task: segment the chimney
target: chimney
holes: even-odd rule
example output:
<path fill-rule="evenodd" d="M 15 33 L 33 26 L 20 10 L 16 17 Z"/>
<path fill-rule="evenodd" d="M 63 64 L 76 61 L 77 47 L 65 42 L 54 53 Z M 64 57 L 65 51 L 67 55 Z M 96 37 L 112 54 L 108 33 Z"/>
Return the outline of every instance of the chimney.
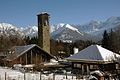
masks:
<path fill-rule="evenodd" d="M 74 54 L 78 53 L 79 51 L 79 49 L 77 48 L 73 48 L 74 52 Z"/>
<path fill-rule="evenodd" d="M 50 53 L 50 32 L 49 19 L 49 14 L 46 12 L 42 12 L 42 13 L 37 15 L 38 21 L 38 43 L 41 48 L 47 52 Z"/>

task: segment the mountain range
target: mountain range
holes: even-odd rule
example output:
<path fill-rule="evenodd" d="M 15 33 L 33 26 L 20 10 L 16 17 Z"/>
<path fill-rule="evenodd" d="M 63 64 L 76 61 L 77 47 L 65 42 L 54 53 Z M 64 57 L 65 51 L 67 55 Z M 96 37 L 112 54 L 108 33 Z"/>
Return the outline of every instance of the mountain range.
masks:
<path fill-rule="evenodd" d="M 83 25 L 78 25 L 70 24 L 60 23 L 55 25 L 51 25 L 50 30 L 51 28 L 51 37 L 56 40 L 61 40 L 65 42 L 71 42 L 77 40 L 94 40 L 94 41 L 102 39 L 103 32 L 106 30 L 109 31 L 112 29 L 114 30 L 115 29 L 119 27 L 120 27 L 120 17 L 111 17 L 106 20 L 104 21 L 97 21 L 93 20 Z M 23 28 L 22 26 L 22 28 L 14 26 L 14 25 L 7 23 L 0 23 L 0 35 L 4 35 L 8 36 L 12 35 L 21 36 L 31 36 L 29 37 L 37 36 L 38 29 L 37 26 L 30 26 Z"/>
<path fill-rule="evenodd" d="M 11 24 L 5 23 L 0 23 L 0 36 L 6 36 L 6 37 L 10 36 L 14 36 L 18 37 L 16 36 L 23 37 L 24 36 L 24 32 L 23 34 L 22 30 L 15 26 Z"/>

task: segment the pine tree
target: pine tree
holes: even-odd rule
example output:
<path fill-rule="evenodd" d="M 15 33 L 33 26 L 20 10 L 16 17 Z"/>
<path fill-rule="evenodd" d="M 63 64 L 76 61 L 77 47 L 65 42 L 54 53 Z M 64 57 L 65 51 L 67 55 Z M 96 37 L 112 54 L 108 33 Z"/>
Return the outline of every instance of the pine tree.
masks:
<path fill-rule="evenodd" d="M 116 50 L 115 52 L 120 54 L 120 26 L 116 29 L 115 33 L 115 37 L 117 38 L 115 38 Z"/>
<path fill-rule="evenodd" d="M 116 38 L 114 33 L 112 29 L 111 28 L 111 32 L 109 34 L 109 48 L 111 51 L 115 51 L 115 46 L 116 48 L 115 43 L 115 38 Z"/>
<path fill-rule="evenodd" d="M 102 44 L 103 47 L 109 49 L 110 48 L 109 45 L 110 47 L 109 40 L 109 36 L 106 30 L 105 30 L 103 35 Z"/>

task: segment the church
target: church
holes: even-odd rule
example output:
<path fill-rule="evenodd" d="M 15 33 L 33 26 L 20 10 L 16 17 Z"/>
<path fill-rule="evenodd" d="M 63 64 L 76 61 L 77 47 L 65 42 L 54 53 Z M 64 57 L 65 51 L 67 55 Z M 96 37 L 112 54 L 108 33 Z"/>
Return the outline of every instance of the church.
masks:
<path fill-rule="evenodd" d="M 45 12 L 41 12 L 43 13 L 37 15 L 38 23 L 38 41 L 39 45 L 34 44 L 21 46 L 15 46 L 10 49 L 9 49 L 8 53 L 9 53 L 6 57 L 1 60 L 3 60 L 2 64 L 6 66 L 13 66 L 15 64 L 29 65 L 30 64 L 37 64 L 35 65 L 45 62 L 49 62 L 50 60 L 50 59 L 54 58 L 50 53 L 50 34 L 49 30 L 50 32 L 49 19 L 49 14 Z"/>

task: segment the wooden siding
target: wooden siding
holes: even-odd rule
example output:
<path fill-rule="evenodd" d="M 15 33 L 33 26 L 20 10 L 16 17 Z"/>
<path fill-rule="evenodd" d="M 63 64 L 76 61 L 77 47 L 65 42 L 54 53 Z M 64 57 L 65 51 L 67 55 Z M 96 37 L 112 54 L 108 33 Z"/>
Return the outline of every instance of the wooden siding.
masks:
<path fill-rule="evenodd" d="M 49 54 L 47 54 L 41 50 L 36 47 L 33 48 L 25 53 L 21 55 L 15 59 L 14 60 L 5 62 L 6 65 L 9 66 L 13 66 L 15 64 L 20 64 L 24 65 L 31 64 L 39 64 L 43 62 L 49 62 L 51 58 L 51 57 L 47 55 Z"/>

